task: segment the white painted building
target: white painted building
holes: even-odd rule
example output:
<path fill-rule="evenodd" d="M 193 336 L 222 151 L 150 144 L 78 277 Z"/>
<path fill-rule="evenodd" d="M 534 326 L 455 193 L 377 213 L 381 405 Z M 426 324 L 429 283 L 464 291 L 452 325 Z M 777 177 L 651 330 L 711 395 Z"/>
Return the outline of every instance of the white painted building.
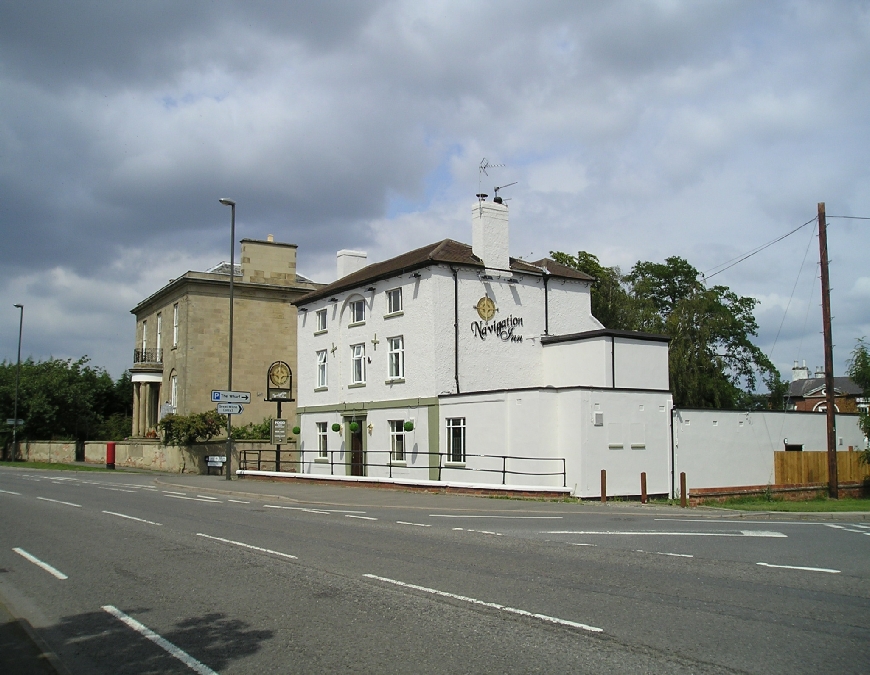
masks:
<path fill-rule="evenodd" d="M 608 470 L 608 494 L 638 494 L 640 471 L 647 471 L 649 493 L 668 493 L 671 396 L 668 389 L 668 342 L 663 336 L 605 329 L 591 314 L 589 276 L 546 259 L 532 263 L 508 257 L 508 208 L 502 203 L 479 201 L 472 208 L 472 246 L 446 239 L 383 262 L 368 264 L 364 252 L 338 251 L 338 280 L 298 300 L 298 413 L 303 473 L 383 480 L 563 488 L 582 497 L 599 495 L 601 469 Z"/>

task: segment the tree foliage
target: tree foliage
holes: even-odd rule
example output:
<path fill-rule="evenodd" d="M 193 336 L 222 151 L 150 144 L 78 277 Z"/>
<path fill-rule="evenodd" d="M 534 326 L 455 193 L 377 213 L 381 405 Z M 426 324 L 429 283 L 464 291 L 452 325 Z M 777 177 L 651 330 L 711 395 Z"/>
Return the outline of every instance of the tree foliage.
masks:
<path fill-rule="evenodd" d="M 204 412 L 187 415 L 168 414 L 161 419 L 158 426 L 163 431 L 163 441 L 165 445 L 187 446 L 199 442 L 207 441 L 221 434 L 226 425 L 226 416 L 218 414 L 216 410 L 209 410 Z"/>
<path fill-rule="evenodd" d="M 849 377 L 863 389 L 863 398 L 866 400 L 870 399 L 870 347 L 865 338 L 858 338 L 847 365 Z M 870 413 L 862 411 L 859 418 L 859 425 L 864 434 L 866 447 L 861 456 L 861 461 L 866 464 L 870 464 Z"/>
<path fill-rule="evenodd" d="M 626 275 L 617 267 L 604 267 L 593 254 L 581 250 L 576 256 L 558 252 L 550 252 L 556 261 L 597 277 L 592 289 L 592 313 L 607 328 L 661 333 L 670 337 L 669 358 L 670 385 L 677 405 L 682 407 L 753 408 L 781 408 L 785 386 L 772 362 L 750 339 L 759 331 L 753 312 L 757 300 L 739 296 L 723 285 L 707 288 L 699 271 L 682 257 L 668 257 L 664 263 L 637 262 Z M 766 384 L 770 393 L 766 397 L 753 394 L 760 378 Z"/>
<path fill-rule="evenodd" d="M 236 440 L 271 440 L 271 426 L 272 418 L 266 416 L 260 424 L 252 422 L 244 426 L 233 427 L 231 431 L 232 438 Z"/>
<path fill-rule="evenodd" d="M 132 385 L 128 371 L 115 382 L 103 368 L 90 366 L 88 356 L 76 360 L 54 358 L 39 362 L 29 359 L 22 361 L 18 399 L 18 417 L 25 422 L 18 432 L 19 440 L 120 440 L 130 433 L 132 406 Z M 3 421 L 13 418 L 15 393 L 16 363 L 4 361 L 0 364 L 0 416 Z M 7 443 L 12 437 L 12 427 L 4 424 L 0 430 L 0 442 Z"/>

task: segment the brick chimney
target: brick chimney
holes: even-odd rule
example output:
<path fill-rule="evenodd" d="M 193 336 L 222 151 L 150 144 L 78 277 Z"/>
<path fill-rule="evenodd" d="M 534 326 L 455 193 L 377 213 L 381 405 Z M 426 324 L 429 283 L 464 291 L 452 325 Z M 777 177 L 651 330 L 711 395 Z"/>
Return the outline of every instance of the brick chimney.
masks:
<path fill-rule="evenodd" d="M 508 207 L 502 203 L 488 202 L 480 200 L 472 207 L 472 252 L 483 261 L 486 268 L 509 270 L 509 244 Z"/>

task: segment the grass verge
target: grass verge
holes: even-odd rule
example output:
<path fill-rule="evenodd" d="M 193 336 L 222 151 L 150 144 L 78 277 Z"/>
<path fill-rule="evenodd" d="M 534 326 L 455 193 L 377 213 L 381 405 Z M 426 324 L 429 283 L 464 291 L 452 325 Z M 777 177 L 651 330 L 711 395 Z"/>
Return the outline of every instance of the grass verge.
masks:
<path fill-rule="evenodd" d="M 0 461 L 0 467 L 35 469 L 65 470 L 70 471 L 110 471 L 103 467 L 93 466 L 73 465 L 56 463 L 40 462 L 26 462 L 18 461 L 14 462 L 4 461 Z"/>
<path fill-rule="evenodd" d="M 801 512 L 839 512 L 870 511 L 870 498 L 845 498 L 837 500 L 824 497 L 801 501 L 792 501 L 777 499 L 768 500 L 763 498 L 751 497 L 737 497 L 718 503 L 710 503 L 705 505 L 739 510 L 754 511 Z"/>

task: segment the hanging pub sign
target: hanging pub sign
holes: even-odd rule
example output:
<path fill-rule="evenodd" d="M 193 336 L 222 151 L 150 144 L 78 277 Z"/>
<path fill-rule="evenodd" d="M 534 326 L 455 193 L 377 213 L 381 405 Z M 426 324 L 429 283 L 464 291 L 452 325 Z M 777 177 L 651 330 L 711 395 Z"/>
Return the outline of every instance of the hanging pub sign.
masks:
<path fill-rule="evenodd" d="M 471 326 L 472 334 L 485 341 L 488 336 L 493 336 L 504 342 L 510 342 L 521 343 L 523 339 L 522 335 L 515 334 L 515 330 L 523 326 L 523 318 L 511 315 L 502 320 L 490 323 L 490 319 L 494 317 L 497 309 L 493 300 L 486 295 L 474 306 L 482 321 L 472 321 Z"/>
<path fill-rule="evenodd" d="M 286 363 L 282 361 L 276 361 L 269 367 L 267 377 L 267 400 L 272 401 L 292 401 L 292 372 Z"/>

